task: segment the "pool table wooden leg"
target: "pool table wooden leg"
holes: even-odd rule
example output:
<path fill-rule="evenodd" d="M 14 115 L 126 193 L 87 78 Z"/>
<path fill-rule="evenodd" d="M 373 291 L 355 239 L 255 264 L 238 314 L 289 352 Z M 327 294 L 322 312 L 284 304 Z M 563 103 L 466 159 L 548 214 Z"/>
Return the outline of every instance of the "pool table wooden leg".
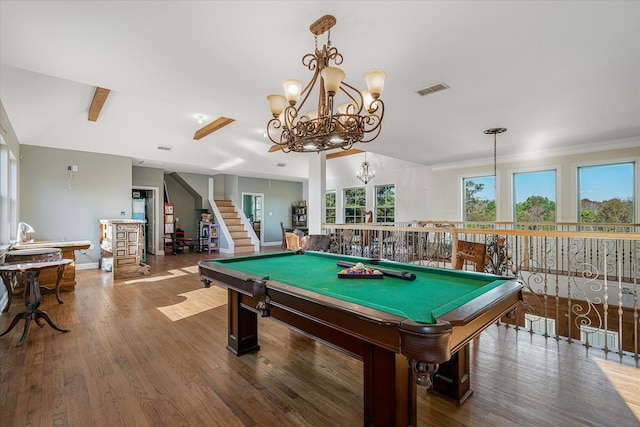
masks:
<path fill-rule="evenodd" d="M 441 364 L 438 370 L 432 377 L 432 385 L 429 391 L 459 406 L 463 404 L 464 402 L 473 392 L 470 386 L 470 351 L 469 344 L 467 344 L 454 354 L 453 354 L 450 360 Z"/>
<path fill-rule="evenodd" d="M 416 396 L 417 388 L 415 383 L 412 379 L 412 373 L 409 367 L 405 356 L 382 348 L 377 346 L 369 345 L 368 354 L 363 355 L 364 387 L 364 426 L 417 426 Z"/>
<path fill-rule="evenodd" d="M 257 313 L 248 309 L 241 304 L 242 299 L 241 294 L 236 291 L 229 289 L 228 292 L 228 340 L 227 349 L 238 356 L 248 353 L 257 352 L 260 348 L 258 341 L 258 324 Z"/>

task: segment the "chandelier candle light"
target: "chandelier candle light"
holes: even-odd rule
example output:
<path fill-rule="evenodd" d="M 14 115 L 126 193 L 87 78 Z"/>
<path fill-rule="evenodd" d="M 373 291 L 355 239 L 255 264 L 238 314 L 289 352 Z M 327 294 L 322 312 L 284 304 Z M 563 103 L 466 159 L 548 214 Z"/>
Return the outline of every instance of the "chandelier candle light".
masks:
<path fill-rule="evenodd" d="M 301 81 L 296 79 L 287 79 L 282 82 L 286 96 L 272 94 L 267 97 L 273 117 L 267 124 L 267 134 L 270 140 L 285 152 L 318 152 L 336 148 L 349 149 L 357 142 L 370 142 L 380 134 L 385 105 L 380 98 L 387 75 L 383 70 L 371 70 L 363 76 L 369 89 L 361 92 L 344 81 L 345 73 L 337 66 L 343 63 L 343 58 L 336 48 L 331 45 L 330 30 L 336 23 L 335 16 L 325 15 L 312 24 L 309 28 L 315 39 L 315 53 L 303 55 L 302 64 L 314 74 L 303 90 Z M 318 93 L 318 103 L 315 110 L 305 111 L 304 106 L 310 95 L 316 89 Z M 327 33 L 327 43 L 318 49 L 318 36 Z M 334 107 L 338 93 L 345 102 Z"/>

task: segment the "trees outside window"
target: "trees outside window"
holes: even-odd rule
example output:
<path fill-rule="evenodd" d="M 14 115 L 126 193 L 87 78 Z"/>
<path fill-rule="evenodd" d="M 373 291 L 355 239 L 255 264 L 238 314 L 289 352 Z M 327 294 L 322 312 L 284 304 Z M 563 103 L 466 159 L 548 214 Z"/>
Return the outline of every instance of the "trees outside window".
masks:
<path fill-rule="evenodd" d="M 325 219 L 326 223 L 330 223 L 335 224 L 336 222 L 336 193 L 334 190 L 326 192 L 326 199 L 325 203 L 326 207 L 326 217 Z"/>
<path fill-rule="evenodd" d="M 395 222 L 395 186 L 392 185 L 375 186 L 376 200 L 376 204 L 375 208 L 376 216 L 376 222 Z"/>
<path fill-rule="evenodd" d="M 634 162 L 578 167 L 578 175 L 579 217 L 580 222 L 613 223 L 634 223 L 636 174 Z"/>
<path fill-rule="evenodd" d="M 556 222 L 556 170 L 549 170 L 547 171 L 541 171 L 522 173 L 517 173 L 513 175 L 514 209 L 514 218 L 516 222 Z"/>
<path fill-rule="evenodd" d="M 496 217 L 495 176 L 487 176 L 468 178 L 463 178 L 464 197 L 463 204 L 463 221 L 495 221 Z"/>
<path fill-rule="evenodd" d="M 361 207 L 363 210 L 366 206 L 366 187 L 360 187 L 358 188 L 344 189 L 344 219 L 345 223 L 354 223 L 361 222 Z"/>

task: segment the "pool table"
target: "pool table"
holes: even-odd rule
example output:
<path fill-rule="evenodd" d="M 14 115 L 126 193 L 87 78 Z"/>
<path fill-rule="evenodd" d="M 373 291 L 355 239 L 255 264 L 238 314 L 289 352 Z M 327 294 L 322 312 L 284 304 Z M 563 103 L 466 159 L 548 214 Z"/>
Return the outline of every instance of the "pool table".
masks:
<path fill-rule="evenodd" d="M 522 284 L 508 278 L 473 272 L 442 269 L 341 255 L 307 251 L 303 252 L 282 252 L 198 261 L 199 274 L 205 288 L 214 283 L 228 288 L 228 349 L 238 356 L 259 350 L 258 337 L 258 315 L 275 319 L 308 336 L 325 343 L 363 362 L 364 382 L 364 425 L 395 426 L 416 425 L 416 401 L 417 385 L 427 385 L 437 393 L 460 403 L 470 393 L 468 367 L 468 343 L 491 324 L 518 306 L 522 298 Z M 345 269 L 338 262 L 359 262 L 392 272 L 400 272 L 405 279 L 386 274 L 382 279 L 338 278 L 339 272 Z M 440 363 L 449 376 L 438 382 Z"/>

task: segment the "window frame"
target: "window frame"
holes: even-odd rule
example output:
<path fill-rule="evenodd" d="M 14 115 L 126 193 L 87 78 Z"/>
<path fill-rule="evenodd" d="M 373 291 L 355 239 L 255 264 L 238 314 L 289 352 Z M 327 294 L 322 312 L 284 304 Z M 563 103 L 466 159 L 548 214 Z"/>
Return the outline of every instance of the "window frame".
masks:
<path fill-rule="evenodd" d="M 327 190 L 325 193 L 325 223 L 330 224 L 337 224 L 337 199 L 336 190 Z M 328 201 L 328 196 L 333 195 L 333 207 L 330 207 Z M 333 212 L 333 222 L 329 220 L 331 219 L 330 211 Z"/>
<path fill-rule="evenodd" d="M 603 167 L 619 165 L 631 165 L 631 186 L 631 216 L 630 223 L 635 223 L 638 219 L 638 187 L 637 183 L 638 175 L 638 165 L 640 162 L 635 158 L 630 159 L 626 158 L 624 159 L 608 159 L 607 161 L 599 162 L 588 162 L 576 164 L 574 173 L 575 181 L 574 183 L 575 195 L 574 199 L 576 220 L 577 223 L 589 224 L 589 222 L 583 222 L 582 214 L 581 177 L 580 175 L 581 169 Z"/>
<path fill-rule="evenodd" d="M 511 180 L 511 189 L 510 193 L 511 201 L 511 217 L 513 222 L 532 222 L 526 220 L 518 221 L 517 214 L 517 200 L 516 193 L 517 189 L 516 182 L 516 176 L 526 174 L 530 174 L 552 172 L 554 173 L 554 185 L 553 189 L 555 197 L 553 201 L 555 204 L 555 213 L 553 221 L 549 222 L 557 222 L 560 215 L 559 208 L 560 210 L 559 195 L 559 185 L 558 181 L 560 174 L 559 166 L 551 166 L 547 167 L 541 167 L 533 169 L 510 171 Z"/>
<path fill-rule="evenodd" d="M 342 193 L 343 201 L 343 206 L 342 210 L 343 214 L 343 223 L 360 223 L 362 218 L 360 208 L 366 209 L 366 186 L 361 186 L 359 187 L 354 187 L 344 188 Z M 363 205 L 348 205 L 349 200 L 347 194 L 348 191 L 353 191 L 362 192 L 362 196 L 356 196 L 355 198 L 363 197 Z M 347 212 L 348 209 L 357 209 L 356 213 L 352 215 L 348 215 Z M 354 221 L 348 221 L 353 217 Z"/>
<path fill-rule="evenodd" d="M 461 176 L 460 184 L 461 186 L 461 215 L 462 221 L 467 222 L 498 221 L 498 215 L 499 189 L 497 185 L 499 181 L 499 173 L 495 176 L 490 173 L 488 174 L 484 173 L 482 174 Z M 481 178 L 493 178 L 493 192 L 495 208 L 495 215 L 493 219 L 475 220 L 468 219 L 466 214 L 467 208 L 466 186 L 466 182 L 475 179 L 479 179 Z M 487 203 L 491 203 L 491 200 L 487 198 Z"/>
<path fill-rule="evenodd" d="M 380 185 L 374 185 L 374 202 L 375 222 L 382 223 L 395 223 L 395 208 L 397 196 L 396 192 L 397 188 L 394 184 L 384 184 Z M 389 205 L 379 205 L 378 189 L 383 187 L 389 188 L 393 188 L 392 194 L 393 204 Z M 380 209 L 386 210 L 390 209 L 393 213 L 390 221 L 380 219 L 379 210 Z M 389 215 L 384 215 L 383 218 L 388 219 Z"/>

